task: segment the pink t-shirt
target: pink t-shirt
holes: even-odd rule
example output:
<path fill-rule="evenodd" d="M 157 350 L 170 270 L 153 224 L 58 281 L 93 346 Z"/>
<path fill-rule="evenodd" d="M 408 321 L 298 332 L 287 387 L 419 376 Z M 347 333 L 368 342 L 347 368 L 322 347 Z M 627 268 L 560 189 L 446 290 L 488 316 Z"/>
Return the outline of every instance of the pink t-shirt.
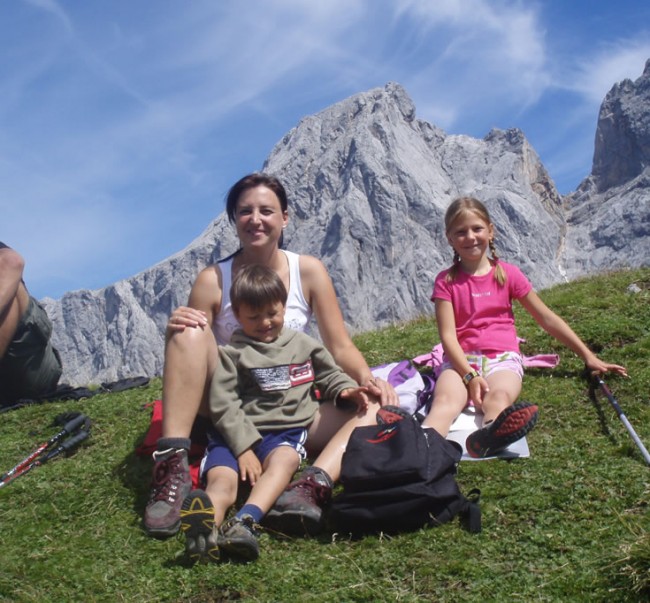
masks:
<path fill-rule="evenodd" d="M 519 352 L 519 348 L 512 309 L 512 300 L 522 298 L 532 290 L 532 284 L 516 266 L 500 261 L 499 263 L 505 271 L 507 278 L 504 286 L 500 286 L 494 276 L 494 267 L 488 274 L 481 276 L 471 276 L 459 270 L 455 280 L 449 283 L 445 280 L 448 270 L 441 271 L 436 278 L 431 300 L 441 299 L 452 303 L 456 325 L 456 333 L 462 349 L 466 352 L 480 352 L 485 354 L 509 351 Z"/>

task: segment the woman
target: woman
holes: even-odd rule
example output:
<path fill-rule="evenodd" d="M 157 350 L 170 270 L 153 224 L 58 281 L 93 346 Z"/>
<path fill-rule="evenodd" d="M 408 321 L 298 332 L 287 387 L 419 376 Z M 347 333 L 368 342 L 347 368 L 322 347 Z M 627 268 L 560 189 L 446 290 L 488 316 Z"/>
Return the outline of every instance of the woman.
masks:
<path fill-rule="evenodd" d="M 264 264 L 277 272 L 289 292 L 285 320 L 288 327 L 303 331 L 313 313 L 323 342 L 340 367 L 383 404 L 397 404 L 397 395 L 388 383 L 374 378 L 367 364 L 347 333 L 331 280 L 324 265 L 314 257 L 296 254 L 280 249 L 283 230 L 288 222 L 288 203 L 284 187 L 276 178 L 265 174 L 256 173 L 243 177 L 229 191 L 226 203 L 227 215 L 236 228 L 242 247 L 234 255 L 201 271 L 191 289 L 188 305 L 174 310 L 167 327 L 163 384 L 163 413 L 162 436 L 155 451 L 151 498 L 145 511 L 144 526 L 151 535 L 166 536 L 174 534 L 180 526 L 180 508 L 191 487 L 187 458 L 192 428 L 197 417 L 208 416 L 207 395 L 212 374 L 217 368 L 217 345 L 227 343 L 238 323 L 231 309 L 229 293 L 232 276 L 245 265 Z M 312 467 L 281 498 L 282 508 L 269 514 L 272 521 L 301 523 L 304 515 L 320 520 L 319 503 L 327 498 L 327 490 L 339 476 L 342 451 L 354 427 L 374 422 L 378 405 L 373 403 L 365 413 L 352 415 L 327 403 L 321 405 L 316 418 L 309 428 L 307 446 L 311 454 L 319 453 Z"/>

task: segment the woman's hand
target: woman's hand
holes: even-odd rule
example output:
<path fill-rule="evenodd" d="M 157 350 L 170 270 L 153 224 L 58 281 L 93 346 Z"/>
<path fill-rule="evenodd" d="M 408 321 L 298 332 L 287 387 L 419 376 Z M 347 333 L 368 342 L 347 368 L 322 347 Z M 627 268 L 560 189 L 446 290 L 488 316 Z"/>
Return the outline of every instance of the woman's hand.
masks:
<path fill-rule="evenodd" d="M 362 383 L 362 386 L 367 387 L 368 393 L 375 397 L 381 406 L 391 405 L 396 406 L 400 406 L 399 396 L 391 384 L 382 379 L 371 375 L 371 376 Z"/>
<path fill-rule="evenodd" d="M 237 460 L 238 462 L 240 477 L 243 482 L 249 481 L 250 485 L 254 486 L 256 482 L 262 474 L 262 466 L 254 452 L 250 449 L 248 449 L 239 456 Z"/>
<path fill-rule="evenodd" d="M 188 327 L 196 328 L 199 327 L 203 328 L 208 325 L 207 317 L 206 313 L 191 307 L 181 306 L 174 310 L 168 321 L 167 329 L 172 332 L 178 332 L 183 331 Z"/>

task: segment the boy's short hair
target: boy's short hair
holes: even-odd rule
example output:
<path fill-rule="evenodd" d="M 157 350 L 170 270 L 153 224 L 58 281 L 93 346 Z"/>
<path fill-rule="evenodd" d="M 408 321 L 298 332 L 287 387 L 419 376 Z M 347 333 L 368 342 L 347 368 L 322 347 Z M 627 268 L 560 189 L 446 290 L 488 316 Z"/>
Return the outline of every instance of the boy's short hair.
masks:
<path fill-rule="evenodd" d="M 288 294 L 285 286 L 277 273 L 271 268 L 261 265 L 247 265 L 240 269 L 233 280 L 230 292 L 230 299 L 233 311 L 236 315 L 243 303 L 255 309 L 259 309 L 269 304 L 279 302 L 286 306 Z"/>

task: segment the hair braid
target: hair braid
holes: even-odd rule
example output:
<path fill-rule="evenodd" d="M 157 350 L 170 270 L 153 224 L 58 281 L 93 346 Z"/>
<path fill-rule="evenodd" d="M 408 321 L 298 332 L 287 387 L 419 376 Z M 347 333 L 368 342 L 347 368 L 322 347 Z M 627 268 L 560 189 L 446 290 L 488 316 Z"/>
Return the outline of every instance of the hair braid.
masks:
<path fill-rule="evenodd" d="M 455 250 L 454 253 L 452 266 L 449 269 L 446 278 L 446 282 L 453 282 L 457 276 L 461 260 L 460 256 Z"/>
<path fill-rule="evenodd" d="M 496 248 L 493 237 L 489 242 L 489 248 L 492 255 L 490 259 L 493 263 L 495 267 L 495 272 L 494 276 L 498 283 L 502 286 L 506 283 L 506 277 L 505 272 L 499 262 L 499 257 L 496 251 Z"/>

